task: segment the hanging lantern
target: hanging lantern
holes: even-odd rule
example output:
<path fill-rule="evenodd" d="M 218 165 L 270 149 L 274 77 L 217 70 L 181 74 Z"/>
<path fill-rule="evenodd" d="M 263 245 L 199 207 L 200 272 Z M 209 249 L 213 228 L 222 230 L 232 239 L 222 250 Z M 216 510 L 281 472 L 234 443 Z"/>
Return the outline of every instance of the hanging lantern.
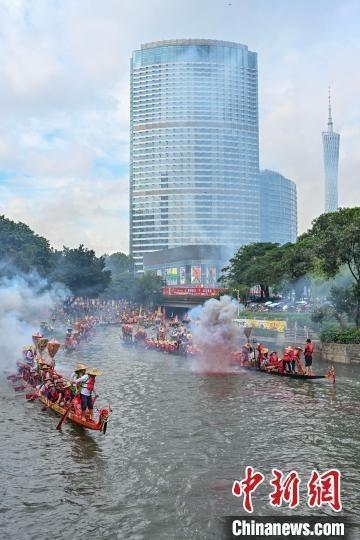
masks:
<path fill-rule="evenodd" d="M 38 333 L 32 335 L 32 340 L 34 345 L 37 350 L 38 347 L 38 342 L 43 336 L 40 332 L 36 332 Z"/>
<path fill-rule="evenodd" d="M 48 339 L 43 337 L 40 337 L 38 341 L 37 346 L 40 352 L 43 352 L 46 348 L 48 343 Z"/>
<path fill-rule="evenodd" d="M 47 342 L 47 349 L 50 356 L 53 359 L 57 353 L 59 349 L 61 344 L 54 338 Z"/>

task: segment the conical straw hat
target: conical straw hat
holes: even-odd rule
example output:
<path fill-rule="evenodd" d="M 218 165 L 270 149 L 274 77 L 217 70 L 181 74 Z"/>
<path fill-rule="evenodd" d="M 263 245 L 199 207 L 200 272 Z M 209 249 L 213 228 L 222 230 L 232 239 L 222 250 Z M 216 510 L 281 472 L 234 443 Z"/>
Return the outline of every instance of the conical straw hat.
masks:
<path fill-rule="evenodd" d="M 92 367 L 88 368 L 87 371 L 86 371 L 88 375 L 98 376 L 102 375 L 102 371 L 95 367 Z"/>
<path fill-rule="evenodd" d="M 87 369 L 87 366 L 81 363 L 77 363 L 74 368 L 74 370 L 75 372 L 85 370 Z"/>

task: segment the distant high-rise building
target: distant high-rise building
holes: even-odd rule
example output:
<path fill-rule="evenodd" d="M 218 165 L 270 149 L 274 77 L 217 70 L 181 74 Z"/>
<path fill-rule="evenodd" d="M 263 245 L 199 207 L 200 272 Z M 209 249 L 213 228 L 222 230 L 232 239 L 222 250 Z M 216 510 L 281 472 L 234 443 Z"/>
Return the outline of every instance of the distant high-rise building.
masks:
<path fill-rule="evenodd" d="M 259 178 L 260 180 L 261 228 L 261 241 L 283 244 L 290 242 L 295 242 L 297 237 L 297 195 L 296 184 L 275 171 L 265 170 L 260 172 Z"/>
<path fill-rule="evenodd" d="M 145 44 L 133 53 L 131 61 L 131 126 L 130 177 L 130 251 L 135 260 L 137 271 L 143 271 L 143 253 L 189 245 L 214 245 L 238 248 L 241 244 L 260 241 L 260 214 L 258 176 L 259 171 L 257 54 L 248 50 L 247 46 L 231 42 L 201 39 L 178 39 Z"/>
<path fill-rule="evenodd" d="M 338 169 L 339 151 L 340 135 L 333 131 L 333 126 L 330 91 L 329 90 L 328 105 L 328 130 L 322 133 L 324 159 L 325 181 L 325 212 L 332 212 L 338 210 Z"/>

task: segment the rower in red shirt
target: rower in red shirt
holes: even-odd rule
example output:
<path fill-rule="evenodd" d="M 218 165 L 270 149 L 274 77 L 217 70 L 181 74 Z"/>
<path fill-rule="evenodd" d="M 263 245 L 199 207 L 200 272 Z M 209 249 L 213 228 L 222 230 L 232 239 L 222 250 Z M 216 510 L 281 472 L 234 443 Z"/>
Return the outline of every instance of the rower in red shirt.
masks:
<path fill-rule="evenodd" d="M 282 360 L 279 359 L 278 354 L 276 351 L 272 351 L 269 358 L 269 367 L 276 370 L 280 373 L 284 372 L 283 371 L 283 364 Z"/>
<path fill-rule="evenodd" d="M 279 361 L 277 352 L 276 351 L 272 351 L 269 358 L 269 365 L 274 366 L 278 366 L 278 361 Z"/>
<path fill-rule="evenodd" d="M 312 365 L 314 346 L 310 339 L 308 338 L 305 345 L 304 349 L 305 365 L 305 374 L 310 375 L 314 374 L 313 373 L 312 369 Z"/>
<path fill-rule="evenodd" d="M 295 370 L 295 362 L 298 370 L 299 375 L 305 373 L 301 364 L 301 360 L 300 359 L 302 350 L 304 350 L 301 347 L 297 346 L 293 351 L 293 356 L 292 367 L 294 372 Z"/>
<path fill-rule="evenodd" d="M 291 371 L 292 350 L 291 348 L 292 347 L 286 347 L 284 351 L 284 355 L 282 360 L 283 364 L 283 370 L 290 373 Z"/>

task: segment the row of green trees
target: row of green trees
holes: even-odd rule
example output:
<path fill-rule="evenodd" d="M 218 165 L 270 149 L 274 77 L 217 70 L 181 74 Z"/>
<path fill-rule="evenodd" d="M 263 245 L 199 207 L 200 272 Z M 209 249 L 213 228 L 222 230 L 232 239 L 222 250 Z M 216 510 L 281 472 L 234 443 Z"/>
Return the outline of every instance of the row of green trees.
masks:
<path fill-rule="evenodd" d="M 81 245 L 77 248 L 69 248 L 64 246 L 63 250 L 55 250 L 51 248 L 48 240 L 34 233 L 27 225 L 9 220 L 4 216 L 0 216 L 0 276 L 12 276 L 19 272 L 27 274 L 35 271 L 41 276 L 46 278 L 48 283 L 57 282 L 63 283 L 71 292 L 75 296 L 97 297 L 101 295 L 105 297 L 118 299 L 122 298 L 145 303 L 158 302 L 161 292 L 162 280 L 152 273 L 135 274 L 134 267 L 134 261 L 124 253 L 118 253 L 97 257 L 94 251 Z"/>
<path fill-rule="evenodd" d="M 256 285 L 260 286 L 263 298 L 270 297 L 270 290 L 273 294 L 294 292 L 298 300 L 302 295 L 305 288 L 310 289 L 310 283 L 315 280 L 332 280 L 329 295 L 330 305 L 319 309 L 313 316 L 318 322 L 331 317 L 337 319 L 340 325 L 344 326 L 350 321 L 360 327 L 360 207 L 340 209 L 340 211 L 324 214 L 313 221 L 311 229 L 299 237 L 296 243 L 283 245 L 268 243 L 258 243 L 242 246 L 231 260 L 229 266 L 223 269 L 222 281 L 231 288 L 239 290 L 243 299 L 247 300 L 251 288 Z"/>
<path fill-rule="evenodd" d="M 259 243 L 242 246 L 230 261 L 229 266 L 224 269 L 222 280 L 229 288 L 239 290 L 243 299 L 248 298 L 250 289 L 256 285 L 260 285 L 263 298 L 270 297 L 270 292 L 275 293 L 294 291 L 297 299 L 314 279 L 331 281 L 330 294 L 331 305 L 320 309 L 312 315 L 319 323 L 332 316 L 343 328 L 350 320 L 360 327 L 360 207 L 342 209 L 336 212 L 324 214 L 314 221 L 310 230 L 298 238 L 297 243 L 282 245 L 267 243 Z M 26 224 L 14 222 L 0 215 L 0 276 L 18 271 L 28 273 L 35 270 L 50 282 L 58 281 L 65 284 L 74 295 L 96 297 L 100 295 L 111 298 L 122 298 L 144 302 L 158 301 L 163 283 L 159 277 L 151 273 L 137 275 L 134 271 L 134 261 L 127 255 L 119 253 L 97 257 L 94 251 L 81 245 L 77 248 L 65 247 L 61 250 L 53 250 L 46 239 L 36 234 Z"/>

